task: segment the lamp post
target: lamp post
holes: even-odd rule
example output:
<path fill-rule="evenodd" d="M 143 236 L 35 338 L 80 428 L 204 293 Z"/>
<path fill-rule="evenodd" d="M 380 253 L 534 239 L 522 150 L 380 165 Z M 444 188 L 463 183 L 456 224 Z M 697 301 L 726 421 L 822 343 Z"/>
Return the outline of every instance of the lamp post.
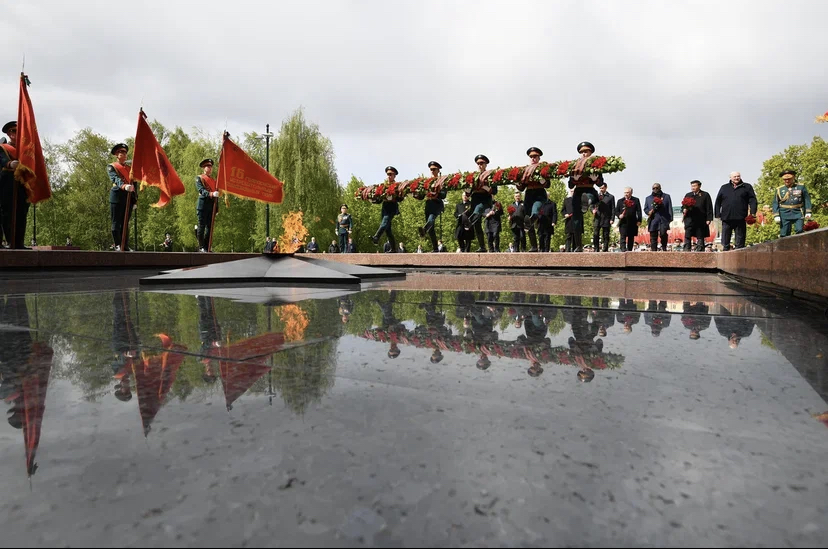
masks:
<path fill-rule="evenodd" d="M 261 138 L 265 138 L 266 143 L 266 147 L 265 166 L 267 172 L 269 173 L 269 151 L 270 139 L 275 135 L 269 131 L 269 124 L 266 125 L 266 133 L 257 137 Z M 270 213 L 269 202 L 266 206 L 266 236 L 270 236 Z"/>

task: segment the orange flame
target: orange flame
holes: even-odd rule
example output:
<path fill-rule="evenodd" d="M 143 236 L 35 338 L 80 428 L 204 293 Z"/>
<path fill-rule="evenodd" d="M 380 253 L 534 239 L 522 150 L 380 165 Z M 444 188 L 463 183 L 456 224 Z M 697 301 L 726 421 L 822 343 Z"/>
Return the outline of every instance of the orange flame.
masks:
<path fill-rule="evenodd" d="M 291 212 L 282 216 L 282 224 L 285 233 L 280 237 L 278 245 L 279 250 L 285 253 L 293 253 L 304 243 L 309 233 L 303 222 L 303 212 Z"/>
<path fill-rule="evenodd" d="M 828 123 L 828 111 L 826 111 L 823 115 L 816 117 L 816 122 L 819 123 Z"/>
<path fill-rule="evenodd" d="M 280 306 L 276 308 L 281 320 L 284 324 L 284 333 L 286 341 L 299 341 L 304 340 L 305 332 L 309 324 L 308 314 L 298 306 L 294 304 Z"/>

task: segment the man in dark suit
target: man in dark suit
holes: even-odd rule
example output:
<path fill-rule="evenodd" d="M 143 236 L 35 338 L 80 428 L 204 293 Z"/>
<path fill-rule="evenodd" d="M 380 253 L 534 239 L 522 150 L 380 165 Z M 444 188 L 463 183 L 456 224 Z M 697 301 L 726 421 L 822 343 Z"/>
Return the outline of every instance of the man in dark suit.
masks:
<path fill-rule="evenodd" d="M 310 253 L 318 253 L 319 251 L 319 246 L 315 239 L 315 237 L 312 237 L 310 242 L 307 247 L 307 252 Z"/>
<path fill-rule="evenodd" d="M 648 230 L 650 234 L 650 243 L 652 251 L 657 251 L 659 238 L 661 239 L 662 251 L 668 251 L 668 233 L 673 217 L 672 203 L 670 195 L 663 192 L 660 183 L 654 183 L 652 187 L 652 194 L 645 198 L 644 212 L 648 217 Z"/>
<path fill-rule="evenodd" d="M 569 190 L 569 196 L 563 201 L 562 214 L 565 220 L 566 245 L 565 252 L 583 252 L 582 238 L 583 234 L 583 214 L 580 207 L 576 207 L 573 201 L 573 197 L 575 193 L 574 188 Z"/>
<path fill-rule="evenodd" d="M 357 249 L 352 237 L 349 237 L 348 240 L 345 253 L 357 253 Z"/>
<path fill-rule="evenodd" d="M 624 187 L 624 196 L 618 200 L 615 209 L 615 213 L 619 220 L 619 228 L 621 239 L 621 251 L 633 251 L 634 247 L 634 240 L 638 233 L 638 228 L 642 220 L 642 211 L 639 199 L 633 196 L 631 187 Z"/>
<path fill-rule="evenodd" d="M 615 219 L 615 197 L 611 194 L 607 192 L 607 183 L 601 182 L 599 189 L 598 200 L 593 209 L 594 218 L 593 221 L 593 247 L 595 251 L 602 251 L 607 252 L 609 247 L 609 242 L 610 228 Z M 598 248 L 602 237 L 603 241 L 603 248 Z"/>
<path fill-rule="evenodd" d="M 538 233 L 540 249 L 541 252 L 550 252 L 551 239 L 554 234 L 555 226 L 558 220 L 557 204 L 551 198 L 547 197 L 541 205 L 538 211 Z"/>
<path fill-rule="evenodd" d="M 722 221 L 721 241 L 723 246 L 723 251 L 731 250 L 731 237 L 735 231 L 735 249 L 746 247 L 746 219 L 748 215 L 755 215 L 757 211 L 757 201 L 753 187 L 749 184 L 742 181 L 740 172 L 731 172 L 730 181 L 721 187 L 717 196 L 714 206 L 714 215 Z"/>
<path fill-rule="evenodd" d="M 526 215 L 523 200 L 522 202 L 521 193 L 516 191 L 514 194 L 514 201 L 507 210 L 509 210 L 509 222 L 513 237 L 515 252 L 526 251 L 527 247 L 525 229 L 525 219 Z"/>
<path fill-rule="evenodd" d="M 470 216 L 472 213 L 471 194 L 465 190 L 462 196 L 462 202 L 456 205 L 454 215 L 457 221 L 455 235 L 461 252 L 469 252 L 474 234 L 473 230 L 473 226 L 470 221 Z"/>
<path fill-rule="evenodd" d="M 685 232 L 684 251 L 690 251 L 692 246 L 691 238 L 696 238 L 695 252 L 705 252 L 705 239 L 710 236 L 710 224 L 713 219 L 713 207 L 711 198 L 709 194 L 701 190 L 701 181 L 695 180 L 690 183 L 691 191 L 685 195 L 685 199 L 694 199 L 695 205 L 691 207 L 682 207 Z"/>

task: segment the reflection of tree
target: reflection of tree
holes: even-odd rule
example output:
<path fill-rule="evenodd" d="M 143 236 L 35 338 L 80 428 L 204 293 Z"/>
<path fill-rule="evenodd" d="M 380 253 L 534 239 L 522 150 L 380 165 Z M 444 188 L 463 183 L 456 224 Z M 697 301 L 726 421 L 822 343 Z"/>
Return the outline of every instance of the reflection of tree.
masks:
<path fill-rule="evenodd" d="M 273 358 L 272 381 L 287 406 L 294 412 L 302 415 L 310 404 L 321 401 L 322 397 L 334 386 L 338 340 L 333 340 L 287 350 L 276 354 Z"/>

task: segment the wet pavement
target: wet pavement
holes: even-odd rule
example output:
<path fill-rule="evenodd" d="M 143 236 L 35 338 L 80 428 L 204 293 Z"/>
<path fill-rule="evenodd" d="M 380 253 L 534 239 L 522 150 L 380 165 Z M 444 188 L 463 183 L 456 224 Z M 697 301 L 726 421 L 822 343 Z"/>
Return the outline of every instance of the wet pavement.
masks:
<path fill-rule="evenodd" d="M 407 280 L 363 286 L 363 290 L 227 288 L 176 293 L 138 289 L 134 277 L 10 281 L 0 299 L 0 392 L 8 420 L 0 423 L 0 543 L 4 546 L 214 545 L 415 546 L 824 546 L 828 541 L 828 428 L 828 321 L 819 305 L 788 301 L 710 274 L 628 273 L 485 275 L 459 271 L 452 274 L 410 273 Z"/>

